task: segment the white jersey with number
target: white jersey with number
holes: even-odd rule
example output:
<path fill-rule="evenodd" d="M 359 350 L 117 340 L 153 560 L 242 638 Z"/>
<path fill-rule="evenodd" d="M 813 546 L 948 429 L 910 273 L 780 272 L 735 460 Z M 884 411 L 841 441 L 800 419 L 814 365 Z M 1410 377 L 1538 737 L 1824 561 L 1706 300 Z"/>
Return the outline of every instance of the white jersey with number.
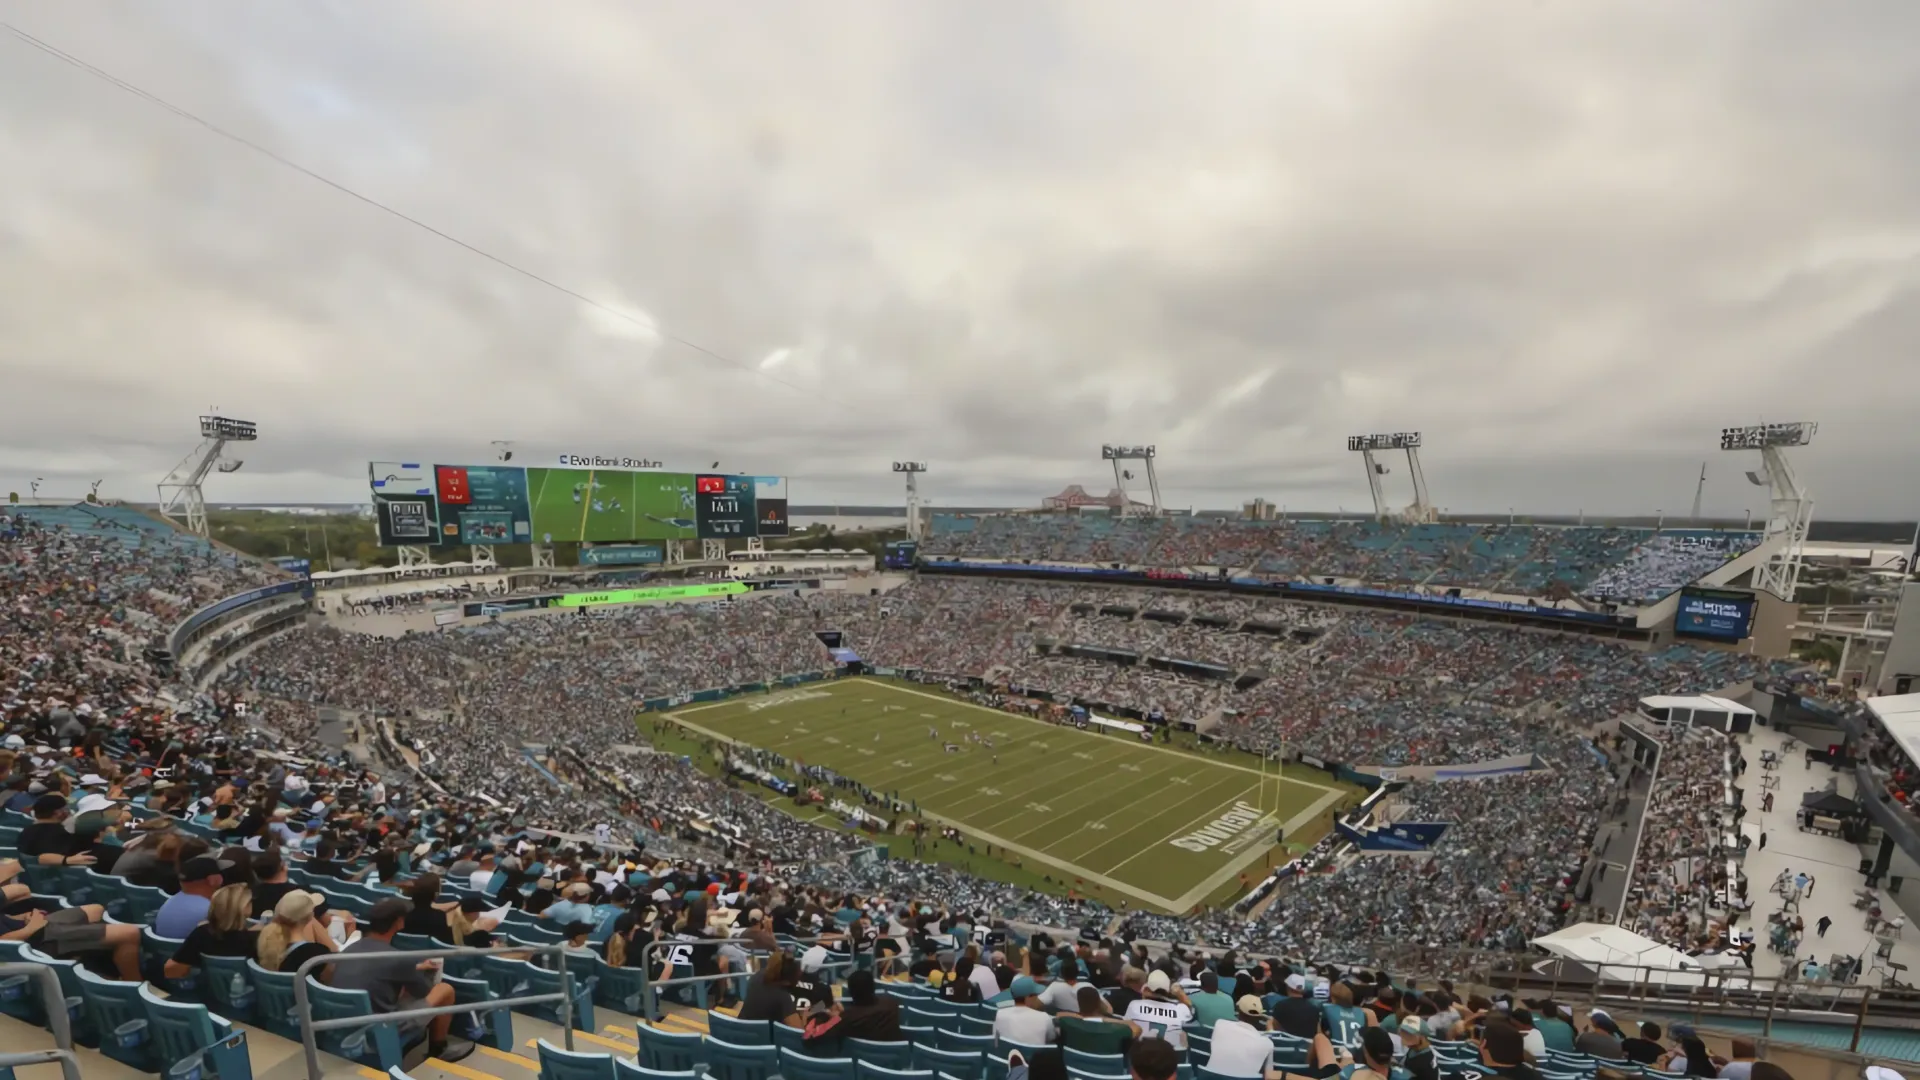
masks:
<path fill-rule="evenodd" d="M 1142 1037 L 1163 1038 L 1179 1051 L 1187 1048 L 1184 1027 L 1193 1021 L 1193 1011 L 1186 1004 L 1176 1001 L 1142 998 L 1130 1003 L 1124 1017 L 1140 1025 Z"/>

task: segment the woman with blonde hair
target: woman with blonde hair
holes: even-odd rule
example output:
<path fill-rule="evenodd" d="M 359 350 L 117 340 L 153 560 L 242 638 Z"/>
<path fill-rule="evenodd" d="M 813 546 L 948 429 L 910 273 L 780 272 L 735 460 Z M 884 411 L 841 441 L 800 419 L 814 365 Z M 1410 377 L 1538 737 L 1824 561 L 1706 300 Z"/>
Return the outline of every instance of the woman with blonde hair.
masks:
<path fill-rule="evenodd" d="M 337 952 L 337 946 L 325 925 L 315 915 L 323 900 L 318 894 L 295 889 L 285 894 L 275 906 L 272 920 L 259 934 L 257 960 L 263 968 L 290 974 L 308 959 Z M 354 928 L 352 915 L 342 911 L 341 916 L 349 936 Z M 329 981 L 331 967 L 322 967 L 312 972 L 324 982 Z"/>
<path fill-rule="evenodd" d="M 180 979 L 189 976 L 198 967 L 202 956 L 249 957 L 256 955 L 258 932 L 247 928 L 252 906 L 252 889 L 247 884 L 229 884 L 215 891 L 211 896 L 208 918 L 191 932 L 172 958 L 166 961 L 164 969 L 167 979 Z"/>

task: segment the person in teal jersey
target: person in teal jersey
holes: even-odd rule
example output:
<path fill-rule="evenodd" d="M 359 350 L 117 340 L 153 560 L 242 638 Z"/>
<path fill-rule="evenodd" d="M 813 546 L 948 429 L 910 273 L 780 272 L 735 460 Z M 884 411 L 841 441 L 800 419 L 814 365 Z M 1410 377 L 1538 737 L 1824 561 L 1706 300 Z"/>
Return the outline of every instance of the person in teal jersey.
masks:
<path fill-rule="evenodd" d="M 1355 1006 L 1352 988 L 1343 981 L 1334 983 L 1329 990 L 1329 1001 L 1322 1009 L 1325 1024 L 1330 1040 L 1335 1046 L 1352 1050 L 1359 1048 L 1362 1031 L 1372 1023 L 1366 1011 Z"/>
<path fill-rule="evenodd" d="M 1236 1015 L 1234 997 L 1219 990 L 1219 978 L 1216 972 L 1209 970 L 1199 976 L 1200 991 L 1192 994 L 1189 999 L 1194 1012 L 1194 1027 L 1198 1030 L 1210 1033 L 1217 1022 L 1223 1019 L 1234 1019 Z"/>
<path fill-rule="evenodd" d="M 1572 1009 L 1548 1000 L 1539 1003 L 1535 1010 L 1534 1026 L 1541 1034 L 1548 1049 L 1572 1053 L 1574 1049 L 1576 1034 L 1570 1022 Z"/>

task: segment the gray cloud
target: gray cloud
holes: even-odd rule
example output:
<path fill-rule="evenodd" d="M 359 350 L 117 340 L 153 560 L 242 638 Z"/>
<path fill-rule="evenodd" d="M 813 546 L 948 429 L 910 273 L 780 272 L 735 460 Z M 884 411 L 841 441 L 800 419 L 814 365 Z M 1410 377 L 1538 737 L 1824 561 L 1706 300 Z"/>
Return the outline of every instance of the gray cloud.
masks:
<path fill-rule="evenodd" d="M 573 3 L 539 12 L 509 3 L 56 5 L 0 0 L 4 19 L 221 126 L 620 313 L 579 303 L 0 35 L 0 488 L 38 476 L 140 499 L 192 443 L 191 417 L 212 405 L 260 420 L 266 436 L 213 497 L 346 500 L 364 493 L 364 461 L 399 456 L 483 461 L 494 438 L 542 451 L 606 451 L 791 474 L 799 503 L 892 498 L 891 459 L 927 459 L 936 503 L 1030 502 L 1070 481 L 1103 488 L 1102 441 L 1156 442 L 1170 503 L 1221 507 L 1258 494 L 1300 509 L 1363 505 L 1366 485 L 1342 438 L 1353 431 L 1423 429 L 1434 499 L 1455 510 L 1634 513 L 1685 508 L 1700 461 L 1710 461 L 1708 509 L 1735 514 L 1760 502 L 1714 439 L 1722 424 L 1804 418 L 1824 421 L 1802 467 L 1826 516 L 1909 516 L 1920 385 L 1920 164 L 1904 147 L 1920 73 L 1920 9 L 1894 2 L 1822 7 L 1768 0 L 1733 6 L 1209 3 L 1204 18 L 1148 1 L 989 3 L 764 2 L 748 20 L 700 4 Z"/>

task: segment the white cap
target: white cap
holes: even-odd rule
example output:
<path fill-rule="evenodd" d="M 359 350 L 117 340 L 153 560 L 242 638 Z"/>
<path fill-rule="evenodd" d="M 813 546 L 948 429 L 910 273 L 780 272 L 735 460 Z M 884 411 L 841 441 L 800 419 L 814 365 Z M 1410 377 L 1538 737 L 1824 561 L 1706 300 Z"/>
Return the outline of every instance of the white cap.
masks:
<path fill-rule="evenodd" d="M 108 782 L 102 777 L 94 773 L 89 773 L 82 776 L 79 782 L 79 786 L 83 787 L 98 786 L 106 786 Z"/>
<path fill-rule="evenodd" d="M 1306 983 L 1304 977 L 1298 973 L 1288 975 L 1284 983 L 1289 990 L 1300 991 L 1304 991 L 1306 987 Z"/>
<path fill-rule="evenodd" d="M 114 801 L 103 794 L 97 793 L 90 793 L 79 799 L 75 807 L 76 814 L 83 814 L 103 810 L 115 805 Z"/>
<path fill-rule="evenodd" d="M 802 955 L 800 962 L 803 971 L 813 972 L 822 970 L 828 963 L 829 954 L 827 949 L 819 945 L 814 945 Z"/>
<path fill-rule="evenodd" d="M 1164 992 L 1170 989 L 1171 983 L 1168 975 L 1162 970 L 1156 969 L 1149 973 L 1146 983 L 1146 988 L 1151 991 Z"/>
<path fill-rule="evenodd" d="M 1863 1072 L 1864 1080 L 1905 1080 L 1901 1073 L 1883 1066 L 1869 1066 Z"/>
<path fill-rule="evenodd" d="M 17 750 L 24 749 L 26 745 L 24 738 L 18 734 L 8 734 L 0 743 L 7 749 Z"/>

